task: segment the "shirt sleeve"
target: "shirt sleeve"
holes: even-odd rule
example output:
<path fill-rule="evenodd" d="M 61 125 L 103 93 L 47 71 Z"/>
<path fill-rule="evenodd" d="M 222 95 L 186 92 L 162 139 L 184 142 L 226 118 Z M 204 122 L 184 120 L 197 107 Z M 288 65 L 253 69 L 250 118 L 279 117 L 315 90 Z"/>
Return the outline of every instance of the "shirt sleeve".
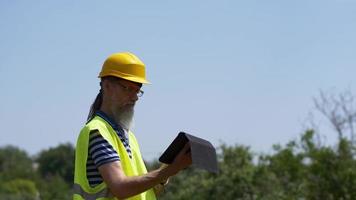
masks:
<path fill-rule="evenodd" d="M 117 153 L 106 139 L 102 137 L 98 130 L 93 130 L 95 131 L 90 132 L 89 141 L 89 148 L 88 146 L 89 155 L 92 159 L 94 163 L 97 168 L 102 165 L 107 163 L 116 161 L 120 161 L 119 155 Z"/>

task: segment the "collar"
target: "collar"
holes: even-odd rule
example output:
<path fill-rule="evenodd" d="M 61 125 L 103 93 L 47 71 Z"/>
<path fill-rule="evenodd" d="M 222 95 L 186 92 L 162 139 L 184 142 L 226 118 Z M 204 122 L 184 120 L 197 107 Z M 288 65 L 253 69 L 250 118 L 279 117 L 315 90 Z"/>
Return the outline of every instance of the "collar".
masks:
<path fill-rule="evenodd" d="M 108 123 L 109 123 L 111 127 L 115 130 L 122 129 L 121 126 L 118 125 L 115 121 L 102 111 L 98 110 L 95 114 L 103 119 Z"/>

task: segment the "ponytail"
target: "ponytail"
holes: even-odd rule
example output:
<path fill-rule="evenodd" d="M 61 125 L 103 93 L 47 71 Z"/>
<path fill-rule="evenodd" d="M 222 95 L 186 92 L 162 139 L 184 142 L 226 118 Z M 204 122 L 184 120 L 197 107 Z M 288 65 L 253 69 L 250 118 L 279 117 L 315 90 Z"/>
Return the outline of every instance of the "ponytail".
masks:
<path fill-rule="evenodd" d="M 95 114 L 100 108 L 102 104 L 103 98 L 102 89 L 100 89 L 100 90 L 94 101 L 91 106 L 90 109 L 87 119 L 87 123 L 88 122 L 92 119 L 94 118 Z"/>

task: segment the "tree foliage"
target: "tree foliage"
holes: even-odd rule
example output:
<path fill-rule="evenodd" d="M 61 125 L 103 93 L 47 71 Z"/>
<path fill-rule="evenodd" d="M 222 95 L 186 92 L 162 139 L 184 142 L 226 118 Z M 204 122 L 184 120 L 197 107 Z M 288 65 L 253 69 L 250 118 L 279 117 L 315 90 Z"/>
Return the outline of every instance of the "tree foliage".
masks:
<path fill-rule="evenodd" d="M 30 180 L 20 179 L 14 179 L 0 184 L 0 199 L 13 200 L 35 200 L 39 199 L 39 193 L 36 187 L 34 182 Z"/>
<path fill-rule="evenodd" d="M 59 199 L 57 200 L 71 199 L 71 190 L 73 182 L 74 164 L 74 147 L 70 144 L 61 144 L 56 147 L 41 151 L 35 158 L 29 157 L 25 151 L 13 146 L 7 146 L 0 148 L 0 199 L 9 200 L 46 200 Z"/>
<path fill-rule="evenodd" d="M 33 173 L 33 163 L 31 159 L 25 151 L 19 149 L 19 148 L 12 146 L 6 146 L 1 148 L 0 149 L 0 181 L 5 181 L 13 179 L 14 177 L 19 178 L 25 179 L 27 178 L 31 178 Z"/>
<path fill-rule="evenodd" d="M 270 155 L 259 155 L 256 161 L 254 161 L 255 156 L 247 147 L 241 146 L 228 147 L 225 145 L 220 146 L 219 161 L 220 173 L 216 175 L 194 169 L 189 169 L 172 178 L 171 182 L 161 199 L 242 199 L 246 200 L 261 199 L 271 200 L 276 199 L 354 199 L 356 196 L 356 162 L 352 144 L 349 140 L 343 138 L 334 146 L 321 146 L 316 143 L 314 131 L 308 130 L 303 134 L 299 140 L 293 141 L 284 146 L 278 145 L 274 145 L 274 153 Z"/>
<path fill-rule="evenodd" d="M 49 178 L 54 176 L 58 176 L 62 177 L 65 182 L 69 184 L 73 183 L 74 171 L 74 161 L 75 153 L 73 145 L 68 143 L 66 144 L 60 144 L 59 146 L 45 150 L 39 153 L 38 157 L 36 160 L 38 164 L 38 171 L 42 177 Z"/>
<path fill-rule="evenodd" d="M 228 200 L 233 199 L 250 200 L 299 199 L 308 199 L 312 200 L 355 199 L 356 195 L 356 162 L 355 147 L 349 138 L 341 137 L 334 146 L 323 145 L 316 139 L 316 133 L 312 130 L 307 130 L 298 139 L 290 141 L 285 145 L 274 145 L 272 154 L 256 154 L 248 147 L 241 145 L 230 146 L 223 144 L 218 148 L 218 154 L 219 174 L 213 174 L 193 168 L 188 168 L 171 179 L 160 199 L 175 200 L 193 199 L 197 200 L 210 199 Z M 74 148 L 69 144 L 62 144 L 57 147 L 42 151 L 33 159 L 29 158 L 25 152 L 15 147 L 8 146 L 0 149 L 0 160 L 1 174 L 0 195 L 1 199 L 15 200 L 20 199 L 39 199 L 43 200 L 56 199 L 70 199 L 72 191 Z M 148 167 L 155 168 L 159 166 L 159 162 L 147 162 Z"/>
<path fill-rule="evenodd" d="M 47 177 L 46 176 L 45 181 L 42 181 L 38 182 L 39 190 L 41 199 L 44 200 L 51 200 L 56 199 L 61 200 L 72 199 L 72 192 L 71 187 L 72 189 L 72 184 L 68 184 L 62 177 L 58 175 L 53 175 L 55 176 Z"/>

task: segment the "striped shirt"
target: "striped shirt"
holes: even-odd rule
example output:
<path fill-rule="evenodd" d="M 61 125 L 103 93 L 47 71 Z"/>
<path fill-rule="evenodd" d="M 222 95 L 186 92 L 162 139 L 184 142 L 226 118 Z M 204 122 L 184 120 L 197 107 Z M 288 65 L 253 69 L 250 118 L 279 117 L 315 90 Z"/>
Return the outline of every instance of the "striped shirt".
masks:
<path fill-rule="evenodd" d="M 97 168 L 104 164 L 117 161 L 121 161 L 118 154 L 109 143 L 108 141 L 101 136 L 98 130 L 91 131 L 89 137 L 88 154 L 87 165 L 86 163 L 87 171 L 87 176 L 90 186 L 94 187 L 95 186 L 103 182 L 103 180 Z M 100 117 L 110 124 L 110 126 L 114 129 L 125 148 L 130 158 L 132 158 L 131 147 L 130 149 L 129 141 L 127 136 L 127 132 L 123 129 L 103 112 L 99 111 L 95 114 Z"/>

